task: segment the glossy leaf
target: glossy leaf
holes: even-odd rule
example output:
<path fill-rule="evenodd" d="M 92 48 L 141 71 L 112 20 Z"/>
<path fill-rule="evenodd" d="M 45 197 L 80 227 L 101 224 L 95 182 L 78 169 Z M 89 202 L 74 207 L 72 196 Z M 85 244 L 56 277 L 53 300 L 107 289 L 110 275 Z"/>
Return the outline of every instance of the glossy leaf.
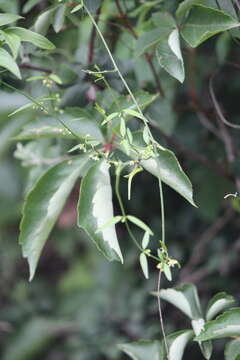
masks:
<path fill-rule="evenodd" d="M 160 351 L 161 344 L 160 346 L 160 341 L 154 340 L 156 341 L 146 341 L 142 340 L 142 341 L 133 342 L 128 344 L 120 344 L 119 347 L 122 351 L 126 353 L 131 359 L 136 360 L 160 360 Z"/>
<path fill-rule="evenodd" d="M 0 13 L 0 26 L 6 25 L 14 22 L 22 18 L 22 17 L 15 14 L 5 13 Z"/>
<path fill-rule="evenodd" d="M 231 337 L 240 336 L 240 308 L 234 308 L 220 315 L 214 320 L 209 321 L 205 324 L 204 329 L 195 339 L 195 340 L 199 341 L 203 341 L 227 337 Z"/>
<path fill-rule="evenodd" d="M 17 64 L 10 54 L 4 49 L 2 48 L 0 48 L 0 67 L 2 67 L 6 69 L 16 76 L 17 78 L 21 79 L 21 74 Z"/>
<path fill-rule="evenodd" d="M 196 287 L 194 285 L 190 284 L 185 284 L 183 285 L 175 288 L 163 289 L 160 291 L 160 295 L 161 299 L 167 301 L 176 307 L 184 313 L 191 319 L 193 320 L 202 318 L 202 312 L 197 291 Z"/>
<path fill-rule="evenodd" d="M 211 320 L 218 314 L 224 310 L 233 303 L 235 302 L 235 301 L 234 297 L 224 292 L 223 292 L 216 294 L 209 302 L 207 307 L 206 316 L 206 320 Z"/>
<path fill-rule="evenodd" d="M 29 42 L 38 47 L 47 50 L 53 50 L 55 47 L 55 45 L 46 38 L 43 36 L 37 33 L 27 29 L 19 27 L 12 27 L 7 29 L 7 33 L 16 35 L 23 41 Z"/>
<path fill-rule="evenodd" d="M 82 181 L 78 206 L 78 225 L 86 231 L 90 237 L 95 243 L 98 249 L 110 260 L 120 260 L 123 262 L 122 254 L 118 242 L 116 231 L 114 224 L 104 229 L 100 232 L 96 232 L 105 224 L 114 217 L 112 201 L 112 191 L 109 172 L 109 166 L 105 160 L 100 160 L 91 167 Z"/>
<path fill-rule="evenodd" d="M 234 340 L 229 342 L 226 346 L 224 354 L 225 356 L 225 360 L 239 360 L 240 358 L 240 339 L 236 339 Z"/>
<path fill-rule="evenodd" d="M 25 201 L 23 211 L 23 217 L 20 226 L 20 236 L 19 241 L 22 247 L 23 255 L 28 260 L 30 271 L 30 281 L 33 278 L 41 252 L 52 229 L 64 205 L 66 200 L 72 189 L 76 181 L 87 162 L 88 158 L 84 157 L 76 160 L 66 160 L 52 167 L 42 176 L 34 187 L 28 194 Z"/>
<path fill-rule="evenodd" d="M 230 15 L 216 9 L 210 8 L 200 5 L 194 5 L 191 9 L 189 14 L 181 29 L 181 34 L 188 44 L 193 47 L 196 47 L 214 35 L 224 31 L 229 30 L 235 28 L 239 26 L 239 22 L 234 18 Z"/>

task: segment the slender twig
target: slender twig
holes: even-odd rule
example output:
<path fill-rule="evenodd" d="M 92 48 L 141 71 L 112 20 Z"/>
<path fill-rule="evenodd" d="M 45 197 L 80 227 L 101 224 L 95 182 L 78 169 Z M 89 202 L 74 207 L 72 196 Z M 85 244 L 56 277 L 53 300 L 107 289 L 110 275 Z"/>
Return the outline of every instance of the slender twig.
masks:
<path fill-rule="evenodd" d="M 191 253 L 192 254 L 189 260 L 180 273 L 180 281 L 184 282 L 189 280 L 189 277 L 192 276 L 193 271 L 196 267 L 203 259 L 206 251 L 207 251 L 209 242 L 215 237 L 232 218 L 234 215 L 234 210 L 230 207 L 225 210 L 224 215 L 219 218 L 201 235 L 197 241 L 195 246 Z"/>
<path fill-rule="evenodd" d="M 161 286 L 161 280 L 162 272 L 163 271 L 159 270 L 158 278 L 157 289 L 157 294 L 158 306 L 159 318 L 162 334 L 164 342 L 164 344 L 167 356 L 167 359 L 169 359 L 169 350 L 166 337 L 164 324 L 162 311 L 161 306 L 160 290 Z"/>
<path fill-rule="evenodd" d="M 50 69 L 41 67 L 26 63 L 22 63 L 24 64 L 20 64 L 19 66 L 21 69 L 25 69 L 38 71 L 48 73 L 48 74 L 52 73 L 52 70 Z"/>

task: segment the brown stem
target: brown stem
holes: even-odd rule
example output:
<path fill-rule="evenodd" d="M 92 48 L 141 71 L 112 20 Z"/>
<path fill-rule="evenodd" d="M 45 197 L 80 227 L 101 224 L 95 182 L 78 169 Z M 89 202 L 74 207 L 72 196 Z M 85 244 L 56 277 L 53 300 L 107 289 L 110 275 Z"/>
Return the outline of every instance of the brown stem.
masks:
<path fill-rule="evenodd" d="M 193 271 L 200 263 L 203 259 L 205 254 L 208 249 L 208 245 L 210 242 L 222 229 L 232 218 L 234 215 L 234 211 L 230 206 L 225 212 L 223 216 L 219 218 L 205 231 L 203 233 L 199 238 L 193 250 L 192 249 L 192 254 L 189 260 L 180 273 L 180 281 L 183 282 L 189 281 L 189 278 L 192 278 Z M 200 271 L 199 269 L 196 271 Z"/>
<path fill-rule="evenodd" d="M 50 69 L 37 66 L 25 63 L 23 65 L 22 63 L 19 67 L 22 69 L 26 69 L 38 71 L 48 73 L 48 74 L 52 73 L 52 70 Z"/>

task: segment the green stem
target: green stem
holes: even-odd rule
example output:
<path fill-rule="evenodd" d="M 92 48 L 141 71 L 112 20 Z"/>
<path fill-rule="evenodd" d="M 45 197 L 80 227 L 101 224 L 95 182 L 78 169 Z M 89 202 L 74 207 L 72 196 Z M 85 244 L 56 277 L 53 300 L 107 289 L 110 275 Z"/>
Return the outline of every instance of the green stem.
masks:
<path fill-rule="evenodd" d="M 160 200 L 161 210 L 162 228 L 161 226 L 162 230 L 162 239 L 161 239 L 164 245 L 165 243 L 165 217 L 164 200 L 163 189 L 162 182 L 160 178 L 160 176 L 158 180 L 159 184 L 159 185 Z"/>

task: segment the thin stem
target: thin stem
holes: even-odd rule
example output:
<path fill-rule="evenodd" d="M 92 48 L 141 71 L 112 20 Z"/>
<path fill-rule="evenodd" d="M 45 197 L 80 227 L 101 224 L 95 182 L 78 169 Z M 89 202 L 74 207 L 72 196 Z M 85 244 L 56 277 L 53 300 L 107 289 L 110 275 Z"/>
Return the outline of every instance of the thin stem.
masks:
<path fill-rule="evenodd" d="M 125 217 L 125 225 L 130 237 L 138 249 L 142 252 L 144 252 L 144 250 L 138 242 L 133 233 L 129 225 L 128 221 L 126 217 L 126 211 L 125 211 L 123 203 L 120 192 L 120 176 L 122 168 L 118 169 L 117 168 L 116 174 L 115 191 L 120 207 L 121 212 L 123 217 Z M 148 253 L 145 255 L 159 262 L 159 259 L 155 256 L 151 254 Z"/>
<path fill-rule="evenodd" d="M 164 200 L 163 189 L 162 182 L 160 178 L 160 177 L 158 178 L 159 186 L 160 199 L 161 211 L 162 227 L 162 239 L 161 239 L 163 244 L 165 244 L 165 217 Z"/>
<path fill-rule="evenodd" d="M 103 43 L 108 54 L 113 65 L 125 87 L 132 99 L 139 113 L 143 115 L 143 113 L 139 105 L 139 104 L 131 90 L 118 67 L 114 59 L 101 31 L 98 26 L 94 18 L 84 3 L 84 7 L 87 13 L 95 27 Z M 147 123 L 146 118 L 145 120 L 143 116 L 143 121 L 146 126 L 148 126 Z"/>
<path fill-rule="evenodd" d="M 165 348 L 167 356 L 167 359 L 169 359 L 169 350 L 167 342 L 166 337 L 164 326 L 163 315 L 162 316 L 161 301 L 160 296 L 161 280 L 162 272 L 160 269 L 159 271 L 158 277 L 157 290 L 158 308 L 160 324 L 163 337 L 164 343 Z"/>

